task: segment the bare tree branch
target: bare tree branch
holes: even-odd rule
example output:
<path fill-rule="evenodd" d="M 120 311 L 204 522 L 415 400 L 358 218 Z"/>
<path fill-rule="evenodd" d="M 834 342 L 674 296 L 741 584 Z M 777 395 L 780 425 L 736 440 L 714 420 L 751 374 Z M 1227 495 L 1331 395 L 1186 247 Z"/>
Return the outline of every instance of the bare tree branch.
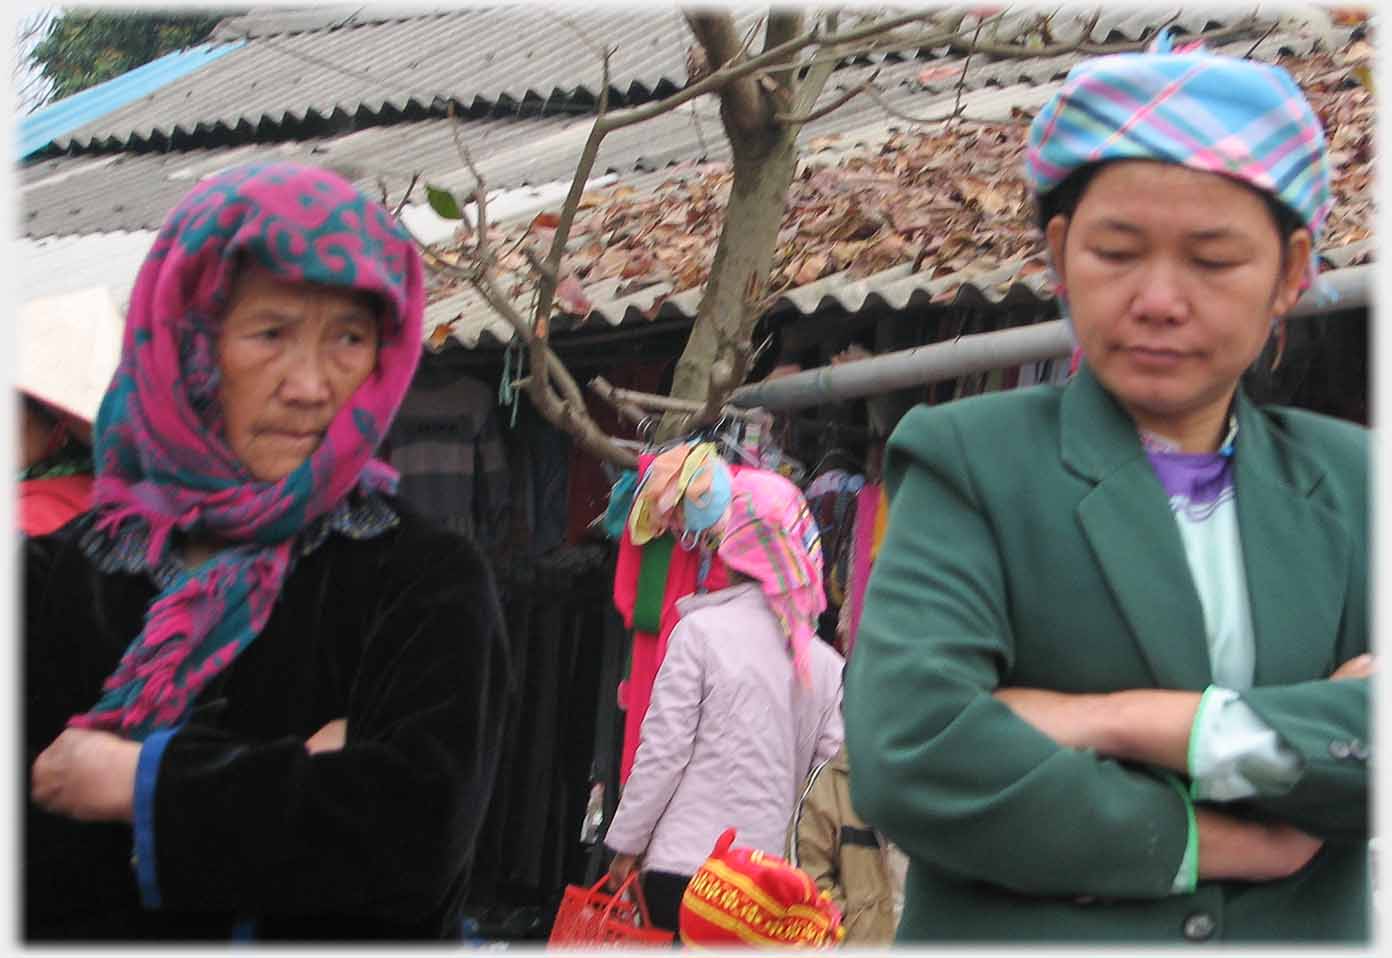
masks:
<path fill-rule="evenodd" d="M 1276 21 L 1257 39 L 1244 55 L 1242 59 L 1250 59 L 1257 49 L 1277 28 L 1280 24 Z"/>
<path fill-rule="evenodd" d="M 803 31 L 803 16 L 801 10 L 794 8 L 784 8 L 771 12 L 765 36 L 764 51 L 769 51 L 796 38 Z M 795 88 L 794 83 L 796 68 L 791 66 L 789 69 L 773 73 L 771 77 L 785 93 L 792 94 Z"/>
<path fill-rule="evenodd" d="M 393 218 L 399 219 L 413 192 L 421 176 L 419 172 L 413 173 L 406 189 L 399 203 L 394 208 L 392 214 Z M 385 201 L 385 186 L 383 186 L 384 192 L 384 206 L 388 205 Z"/>
<path fill-rule="evenodd" d="M 701 402 L 619 388 L 612 385 L 603 376 L 597 376 L 588 383 L 588 387 L 597 395 L 616 407 L 622 402 L 632 406 L 661 411 L 695 413 L 704 406 Z M 766 417 L 766 413 L 744 408 L 727 405 L 720 410 L 720 414 L 758 422 Z"/>
<path fill-rule="evenodd" d="M 763 195 L 741 194 L 746 218 L 757 225 L 742 244 L 720 247 L 738 268 L 708 286 L 698 319 L 706 322 L 704 338 L 680 363 L 686 369 L 675 395 L 688 397 L 670 416 L 708 421 L 725 413 L 729 394 L 746 379 L 756 356 L 751 344 L 754 321 L 771 305 L 761 239 L 791 155 L 795 164 L 797 127 L 825 116 L 861 94 L 872 96 L 887 113 L 919 124 L 953 120 L 1000 123 L 1006 120 L 969 120 L 961 114 L 973 54 L 1041 57 L 1073 52 L 1104 53 L 1142 47 L 1146 44 L 1092 44 L 1097 15 L 1076 43 L 1051 44 L 1048 19 L 1029 21 L 1030 34 L 1042 31 L 1044 45 L 1031 48 L 1008 43 L 982 44 L 983 26 L 1006 16 L 1002 13 L 979 19 L 964 31 L 965 14 L 943 16 L 942 11 L 922 11 L 856 22 L 854 28 L 839 34 L 834 14 L 807 30 L 800 10 L 775 11 L 766 22 L 762 52 L 750 55 L 756 30 L 741 38 L 729 12 L 685 12 L 687 22 L 710 67 L 709 73 L 663 101 L 610 111 L 611 49 L 599 51 L 603 73 L 599 105 L 545 256 L 528 245 L 520 246 L 537 279 L 531 312 L 502 292 L 495 274 L 497 260 L 488 235 L 486 187 L 456 128 L 456 142 L 475 180 L 478 233 L 469 264 L 454 265 L 434 256 L 433 265 L 469 282 L 491 309 L 511 326 L 528 351 L 531 371 L 517 382 L 546 420 L 574 435 L 586 450 L 612 463 L 631 464 L 634 455 L 601 430 L 588 412 L 583 391 L 550 345 L 548 323 L 559 283 L 566 277 L 562 260 L 586 187 L 591 180 L 603 139 L 610 133 L 672 111 L 708 93 L 717 93 L 738 168 L 753 174 Z M 880 71 L 816 107 L 836 66 L 861 53 L 944 47 L 966 51 L 951 115 L 918 119 L 891 108 L 875 84 Z M 1255 17 L 1200 37 L 1220 40 L 1250 29 Z M 594 41 L 570 23 L 585 45 L 597 51 Z M 897 31 L 913 24 L 933 24 L 906 35 Z M 741 128 L 758 135 L 744 140 Z M 623 414 L 632 419 L 634 403 Z M 776 167 L 778 175 L 761 175 Z"/>
<path fill-rule="evenodd" d="M 815 65 L 803 70 L 804 80 L 799 84 L 791 109 L 787 112 L 794 116 L 805 114 L 813 109 L 835 67 L 835 62 L 824 65 Z M 839 25 L 839 15 L 835 10 L 825 15 L 821 27 L 826 36 L 835 36 Z"/>
<path fill-rule="evenodd" d="M 575 437 L 585 450 L 600 459 L 627 468 L 635 468 L 637 460 L 633 452 L 618 445 L 590 417 L 581 391 L 570 372 L 544 339 L 537 336 L 532 325 L 498 289 L 488 262 L 484 259 L 462 267 L 442 259 L 402 224 L 433 268 L 466 281 L 478 292 L 492 310 L 509 323 L 526 347 L 531 360 L 532 373 L 526 384 L 527 396 L 547 421 Z"/>
<path fill-rule="evenodd" d="M 1024 121 L 1013 118 L 996 119 L 974 118 L 963 115 L 960 111 L 960 100 L 957 110 L 937 117 L 919 117 L 908 114 L 890 105 L 877 87 L 872 87 L 865 91 L 887 115 L 913 124 L 932 124 L 943 123 L 953 120 L 966 123 L 1027 125 L 1029 121 Z"/>
<path fill-rule="evenodd" d="M 671 111 L 697 97 L 721 90 L 729 83 L 779 63 L 790 54 L 809 46 L 830 46 L 845 43 L 852 43 L 907 24 L 931 18 L 933 14 L 920 12 L 900 16 L 853 31 L 829 41 L 816 30 L 811 30 L 767 53 L 720 68 L 703 79 L 660 101 L 610 114 L 603 122 L 605 134 L 627 126 L 642 122 Z M 953 34 L 945 33 L 931 38 L 935 45 L 943 45 Z M 806 67 L 806 61 L 801 61 L 798 68 Z"/>
<path fill-rule="evenodd" d="M 776 114 L 774 118 L 777 122 L 787 125 L 805 125 L 823 117 L 839 109 L 855 97 L 872 89 L 880 71 L 876 69 L 866 80 L 844 92 L 824 106 L 810 112 L 799 115 Z"/>
<path fill-rule="evenodd" d="M 767 28 L 762 52 L 769 52 L 798 37 L 803 31 L 803 17 L 801 9 L 785 7 L 771 11 L 767 21 Z"/>
<path fill-rule="evenodd" d="M 741 46 L 732 15 L 727 11 L 703 10 L 684 12 L 689 28 L 706 52 L 714 76 L 740 59 Z M 753 81 L 743 78 L 732 78 L 721 88 L 722 115 L 727 125 L 732 124 L 738 129 L 752 131 L 764 125 L 769 112 L 759 88 Z"/>
<path fill-rule="evenodd" d="M 816 46 L 830 51 L 799 61 L 799 68 L 806 70 L 820 66 L 831 69 L 847 60 L 874 54 L 906 53 L 950 45 L 951 39 L 965 40 L 969 34 L 956 25 L 931 32 L 908 35 L 893 33 L 894 29 L 905 24 L 891 20 L 879 26 L 874 24 L 834 38 L 823 38 Z M 775 71 L 777 67 L 760 66 L 755 75 L 764 75 Z M 996 14 L 982 21 L 983 25 L 998 21 L 1004 14 Z M 871 38 L 867 43 L 857 46 L 850 46 L 867 37 Z M 953 22 L 958 25 L 964 17 L 956 17 Z"/>
<path fill-rule="evenodd" d="M 960 116 L 962 109 L 961 101 L 966 84 L 967 74 L 972 57 L 979 42 L 980 35 L 983 25 L 978 23 L 972 40 L 972 51 L 968 52 L 963 59 L 962 71 L 957 82 L 953 109 L 952 113 L 953 117 Z M 1090 35 L 1091 27 L 1084 31 L 1084 35 Z M 1094 26 L 1098 18 L 1094 16 L 1092 22 Z"/>

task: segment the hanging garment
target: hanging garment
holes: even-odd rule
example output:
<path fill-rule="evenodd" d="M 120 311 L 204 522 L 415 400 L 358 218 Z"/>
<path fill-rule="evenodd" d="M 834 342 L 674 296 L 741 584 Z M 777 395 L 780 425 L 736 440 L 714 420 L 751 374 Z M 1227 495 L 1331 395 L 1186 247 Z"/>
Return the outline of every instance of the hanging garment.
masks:
<path fill-rule="evenodd" d="M 831 469 L 819 475 L 806 489 L 805 496 L 821 533 L 825 565 L 824 584 L 828 603 L 836 607 L 844 604 L 849 579 L 850 561 L 850 544 L 854 519 L 853 505 L 865 482 L 864 476 L 850 473 L 841 469 Z"/>
<path fill-rule="evenodd" d="M 489 551 L 504 532 L 510 494 L 506 455 L 497 426 L 494 391 L 482 382 L 450 370 L 421 366 L 387 439 L 391 448 L 391 461 L 401 474 L 399 496 L 425 516 L 454 531 L 469 535 Z"/>
<path fill-rule="evenodd" d="M 652 690 L 668 639 L 679 618 L 676 604 L 678 600 L 701 589 L 708 591 L 724 588 L 728 583 L 728 573 L 717 557 L 709 557 L 704 563 L 702 550 L 682 548 L 668 535 L 654 539 L 641 548 L 633 543 L 630 529 L 626 526 L 620 542 L 614 581 L 614 602 L 627 627 L 633 630 L 629 674 L 619 688 L 620 705 L 625 711 L 619 778 L 621 784 L 626 781 L 638 747 L 642 720 L 647 710 Z M 643 588 L 643 567 L 648 561 L 663 562 L 666 568 L 665 586 L 655 627 L 651 617 L 650 590 Z M 639 456 L 639 481 L 655 458 L 652 453 Z M 664 540 L 668 543 L 649 555 L 646 549 Z M 708 565 L 707 571 L 702 576 L 703 565 Z"/>
<path fill-rule="evenodd" d="M 879 484 L 867 484 L 858 493 L 856 501 L 856 512 L 852 536 L 852 567 L 847 605 L 849 609 L 849 619 L 844 635 L 845 654 L 849 657 L 854 646 L 856 633 L 858 629 L 873 558 L 876 530 L 881 527 L 883 487 Z"/>

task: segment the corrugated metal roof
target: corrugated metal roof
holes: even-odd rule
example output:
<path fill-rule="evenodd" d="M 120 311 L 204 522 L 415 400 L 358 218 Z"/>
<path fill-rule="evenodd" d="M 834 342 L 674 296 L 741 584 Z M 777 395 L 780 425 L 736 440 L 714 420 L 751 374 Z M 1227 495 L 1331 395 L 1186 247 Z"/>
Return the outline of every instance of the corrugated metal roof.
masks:
<path fill-rule="evenodd" d="M 610 86 L 617 103 L 635 102 L 670 93 L 687 83 L 686 53 L 693 41 L 676 5 L 651 4 L 638 9 L 601 8 L 590 10 L 520 6 L 370 14 L 337 7 L 319 11 L 264 12 L 225 22 L 214 35 L 251 37 L 238 52 L 124 109 L 87 124 L 54 142 L 65 151 L 208 146 L 261 138 L 321 135 L 348 126 L 438 114 L 453 100 L 469 115 L 538 115 L 592 111 L 602 77 L 599 58 L 586 47 L 600 44 L 614 48 Z M 1091 35 L 1095 41 L 1137 38 L 1162 19 L 1158 12 L 1110 11 L 1098 18 Z M 1193 33 L 1237 18 L 1235 10 L 1178 12 L 1174 26 Z M 1082 31 L 1092 13 L 1078 11 L 1056 13 L 1053 26 L 1061 42 Z M 758 21 L 759 11 L 737 11 L 739 30 L 751 29 Z M 906 51 L 909 56 L 942 57 L 944 50 Z M 1028 10 L 1016 19 L 1023 21 L 1039 15 Z"/>
<path fill-rule="evenodd" d="M 175 51 L 114 78 L 53 103 L 22 118 L 19 125 L 18 158 L 22 160 L 77 129 L 92 124 L 215 61 L 242 46 L 241 42 L 205 44 L 185 50 Z"/>
<path fill-rule="evenodd" d="M 603 73 L 599 56 L 588 51 L 575 30 L 613 48 L 610 89 L 616 103 L 636 102 L 671 93 L 686 82 L 685 56 L 692 37 L 675 6 L 655 4 L 640 11 L 570 11 L 527 6 L 458 10 L 295 33 L 253 36 L 238 53 L 136 105 L 82 127 L 56 143 L 63 149 L 129 148 L 147 144 L 204 145 L 274 130 L 279 137 L 324 132 L 326 126 L 355 119 L 368 122 L 441 113 L 451 100 L 470 116 L 589 111 L 597 101 Z"/>
<path fill-rule="evenodd" d="M 209 36 L 210 40 L 243 39 L 333 29 L 347 26 L 385 22 L 442 12 L 439 7 L 397 5 L 368 7 L 348 4 L 326 4 L 302 9 L 287 7 L 253 8 L 244 14 L 223 19 Z"/>
<path fill-rule="evenodd" d="M 20 169 L 22 219 L 30 236 L 117 229 L 153 229 L 195 180 L 234 163 L 275 156 L 336 166 L 373 193 L 380 175 L 395 200 L 416 171 L 435 184 L 465 190 L 473 184 L 457 152 L 451 121 L 433 119 L 308 140 L 166 153 L 54 158 Z M 915 273 L 903 265 L 863 278 L 839 273 L 788 291 L 773 309 L 807 313 L 831 307 L 854 311 L 879 302 L 897 308 L 925 303 L 1036 303 L 1048 309 L 1048 294 L 1036 272 L 1021 274 L 1029 258 L 995 264 L 983 274 L 965 272 L 932 278 L 930 269 Z M 712 100 L 705 100 L 609 137 L 596 172 L 618 171 L 626 185 L 644 195 L 671 179 L 700 174 L 703 162 L 725 160 L 729 150 Z M 461 134 L 491 188 L 568 179 L 591 124 L 589 118 L 559 116 L 529 119 L 483 119 L 464 122 Z M 962 99 L 966 114 L 980 118 L 1009 116 L 1013 108 L 1030 110 L 1044 101 L 1079 55 L 972 62 Z M 890 107 L 920 117 L 943 116 L 955 104 L 962 59 L 954 55 L 935 61 L 894 61 L 839 70 L 823 100 L 855 85 L 874 68 Z M 841 162 L 857 150 L 872 154 L 897 130 L 914 127 L 909 121 L 887 116 L 878 104 L 862 97 L 806 128 L 805 161 L 816 166 Z M 699 289 L 680 293 L 651 308 L 664 289 L 656 284 L 621 298 L 613 281 L 587 289 L 595 308 L 586 318 L 560 317 L 554 328 L 607 327 L 654 318 L 692 318 L 699 301 Z M 467 290 L 432 303 L 426 316 L 431 327 L 453 319 L 452 336 L 469 347 L 510 340 L 511 330 Z M 1254 56 L 1273 60 L 1281 51 L 1303 57 L 1314 48 L 1314 37 L 1281 29 L 1262 41 Z M 1342 267 L 1372 255 L 1369 248 L 1329 250 L 1329 262 Z M 43 256 L 30 252 L 20 275 L 32 276 Z M 1223 48 L 1241 55 L 1251 46 L 1250 40 Z M 1339 45 L 1349 39 L 1346 29 L 1334 37 Z M 64 241 L 52 241 L 53 256 Z M 1130 21 L 1116 22 L 1139 33 Z M 1152 12 L 1141 26 L 1157 21 Z"/>
<path fill-rule="evenodd" d="M 393 198 L 400 196 L 416 172 L 431 184 L 466 191 L 474 185 L 457 149 L 455 135 L 467 146 L 491 190 L 570 179 L 593 118 L 558 116 L 532 119 L 423 120 L 369 128 L 347 134 L 296 141 L 170 152 L 50 158 L 19 169 L 21 231 L 30 236 L 155 228 L 197 177 L 239 162 L 270 158 L 293 159 L 335 166 L 375 194 L 380 177 Z M 713 98 L 702 98 L 648 122 L 616 131 L 604 140 L 595 172 L 622 175 L 663 170 L 678 163 L 727 160 L 730 151 Z M 889 107 L 923 119 L 951 112 L 963 60 L 955 56 L 930 65 L 920 61 L 894 61 L 846 68 L 837 74 L 822 97 L 825 102 L 879 70 L 877 82 Z M 968 112 L 998 115 L 1000 105 L 1030 107 L 1043 101 L 1030 91 L 1047 89 L 1081 58 L 1077 55 L 1037 59 L 974 60 L 966 76 Z M 806 126 L 804 144 L 842 134 L 842 150 L 858 130 L 882 131 L 907 125 L 907 121 L 889 119 L 879 104 L 865 96 Z M 1265 39 L 1254 56 L 1272 60 L 1281 52 L 1304 56 L 1312 49 L 1314 38 L 1281 31 Z M 1244 53 L 1251 43 L 1230 45 Z"/>
<path fill-rule="evenodd" d="M 772 303 L 768 312 L 794 311 L 804 316 L 830 307 L 853 313 L 877 304 L 896 309 L 932 304 L 952 306 L 1032 304 L 1051 309 L 1052 297 L 1034 254 L 935 277 L 931 262 L 915 273 L 910 262 L 865 277 L 847 270 L 789 290 Z M 558 316 L 552 321 L 554 331 L 609 327 L 661 319 L 695 319 L 703 288 L 699 287 L 671 295 L 673 286 L 657 281 L 638 291 L 618 297 L 621 281 L 605 280 L 584 288 L 593 308 L 586 316 Z M 427 308 L 427 330 L 450 323 L 450 336 L 467 348 L 497 346 L 511 341 L 514 332 L 472 289 L 464 288 L 440 297 Z M 818 149 L 805 149 L 803 163 L 814 166 L 839 165 L 855 153 L 876 154 L 893 132 L 913 125 L 878 112 L 867 126 L 865 113 L 834 114 L 837 137 L 823 132 Z M 1061 81 L 977 89 L 962 94 L 963 113 L 979 119 L 1004 119 L 1018 109 L 1032 111 L 1052 96 Z M 686 176 L 698 176 L 704 169 L 691 162 L 679 168 L 621 179 L 636 195 L 649 196 Z M 1308 56 L 1316 46 L 1311 39 L 1278 33 L 1269 37 L 1253 56 L 1274 58 L 1278 51 Z M 1374 253 L 1371 241 L 1323 250 L 1327 264 L 1338 268 L 1363 262 Z M 956 103 L 956 91 L 942 91 L 935 96 L 919 94 L 923 104 L 913 112 L 925 116 L 940 116 Z M 1000 77 L 1062 75 L 1076 58 L 1066 58 L 1070 62 L 1049 66 L 1025 62 L 1016 73 L 1001 72 Z M 1252 47 L 1251 39 L 1215 48 L 1223 53 L 1240 55 Z M 851 76 L 840 82 L 847 88 L 857 81 Z M 805 142 L 816 142 L 819 137 L 811 132 Z M 517 300 L 525 313 L 529 299 Z M 1348 40 L 1347 30 L 1338 38 Z"/>

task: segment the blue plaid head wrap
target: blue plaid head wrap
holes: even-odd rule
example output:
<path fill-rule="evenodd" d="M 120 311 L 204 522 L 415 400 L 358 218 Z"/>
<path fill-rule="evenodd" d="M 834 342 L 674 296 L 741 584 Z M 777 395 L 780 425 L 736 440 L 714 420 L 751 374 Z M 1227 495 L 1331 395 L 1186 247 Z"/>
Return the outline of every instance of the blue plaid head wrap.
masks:
<path fill-rule="evenodd" d="M 1316 244 L 1332 205 L 1331 170 L 1322 126 L 1295 80 L 1281 67 L 1199 50 L 1172 54 L 1167 30 L 1145 53 L 1112 54 L 1086 61 L 1072 68 L 1060 90 L 1038 113 L 1029 129 L 1025 174 L 1035 196 L 1046 195 L 1078 168 L 1110 160 L 1147 158 L 1232 177 L 1277 198 L 1300 217 Z M 1305 286 L 1314 281 L 1318 267 L 1313 257 Z"/>

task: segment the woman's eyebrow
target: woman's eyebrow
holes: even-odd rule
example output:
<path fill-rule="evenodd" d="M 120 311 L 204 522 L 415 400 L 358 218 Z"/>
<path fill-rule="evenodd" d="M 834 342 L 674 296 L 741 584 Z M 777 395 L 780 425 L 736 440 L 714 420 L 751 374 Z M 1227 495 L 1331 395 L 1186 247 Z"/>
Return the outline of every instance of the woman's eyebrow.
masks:
<path fill-rule="evenodd" d="M 1135 235 L 1139 235 L 1144 232 L 1141 228 L 1125 220 L 1113 217 L 1103 217 L 1093 223 L 1094 228 L 1108 229 Z"/>
<path fill-rule="evenodd" d="M 1226 225 L 1192 231 L 1188 234 L 1189 238 L 1198 241 L 1207 241 L 1227 239 L 1243 239 L 1245 235 Z"/>

